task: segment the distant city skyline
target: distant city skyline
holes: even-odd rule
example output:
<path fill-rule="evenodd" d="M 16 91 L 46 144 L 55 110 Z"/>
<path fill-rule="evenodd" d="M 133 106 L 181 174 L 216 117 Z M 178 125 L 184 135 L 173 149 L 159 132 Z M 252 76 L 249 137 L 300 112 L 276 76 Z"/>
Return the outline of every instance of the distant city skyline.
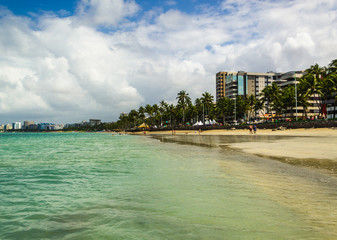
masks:
<path fill-rule="evenodd" d="M 154 104 L 164 99 L 168 102 L 175 103 L 177 94 L 181 90 L 186 90 L 193 99 L 207 91 L 215 95 L 215 73 L 222 71 L 233 71 L 266 72 L 270 71 L 285 72 L 296 70 L 304 70 L 317 63 L 325 67 L 332 59 L 336 59 L 337 45 L 337 2 L 329 0 L 294 1 L 280 0 L 220 0 L 214 1 L 198 0 L 176 1 L 73 0 L 48 1 L 0 0 L 0 49 L 2 54 L 0 58 L 0 124 L 19 121 L 50 122 L 60 124 L 80 122 L 85 119 L 98 118 L 105 122 L 117 121 L 120 113 L 129 111 L 147 103 Z"/>

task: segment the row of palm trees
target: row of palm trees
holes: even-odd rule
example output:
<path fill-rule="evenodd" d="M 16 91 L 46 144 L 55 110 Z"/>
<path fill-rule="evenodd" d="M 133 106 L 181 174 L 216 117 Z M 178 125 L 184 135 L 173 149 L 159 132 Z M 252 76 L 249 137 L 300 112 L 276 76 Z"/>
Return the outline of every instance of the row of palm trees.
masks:
<path fill-rule="evenodd" d="M 190 125 L 198 121 L 204 121 L 204 119 L 212 118 L 213 119 L 215 115 L 215 111 L 214 98 L 210 93 L 206 92 L 199 98 L 195 99 L 194 105 L 188 93 L 184 90 L 181 90 L 177 95 L 176 99 L 177 101 L 177 105 L 171 104 L 163 100 L 158 104 L 150 105 L 149 103 L 145 106 L 140 106 L 138 110 L 133 109 L 127 114 L 121 114 L 119 119 L 117 123 L 123 128 L 132 128 L 141 125 L 143 122 L 150 126 L 155 126 L 159 127 L 168 126 L 177 126 Z"/>
<path fill-rule="evenodd" d="M 162 100 L 159 104 L 140 106 L 138 110 L 134 109 L 127 114 L 121 114 L 117 124 L 120 128 L 133 128 L 144 123 L 150 126 L 162 127 L 166 126 L 170 127 L 191 125 L 199 121 L 204 123 L 208 120 L 215 119 L 220 123 L 241 119 L 250 120 L 255 119 L 257 111 L 263 110 L 267 113 L 275 113 L 276 116 L 281 116 L 287 113 L 290 117 L 294 117 L 294 111 L 296 104 L 303 110 L 303 117 L 307 117 L 307 111 L 309 106 L 313 104 L 313 100 L 316 106 L 320 106 L 318 115 L 323 116 L 323 107 L 328 101 L 336 96 L 337 86 L 337 59 L 331 62 L 328 67 L 321 67 L 317 64 L 310 67 L 300 79 L 297 85 L 289 85 L 282 89 L 275 83 L 264 88 L 260 99 L 252 95 L 247 97 L 237 96 L 235 99 L 223 98 L 219 100 L 214 105 L 214 97 L 208 92 L 203 93 L 201 97 L 195 99 L 194 104 L 185 90 L 181 90 L 176 96 L 177 104 L 175 105 Z"/>

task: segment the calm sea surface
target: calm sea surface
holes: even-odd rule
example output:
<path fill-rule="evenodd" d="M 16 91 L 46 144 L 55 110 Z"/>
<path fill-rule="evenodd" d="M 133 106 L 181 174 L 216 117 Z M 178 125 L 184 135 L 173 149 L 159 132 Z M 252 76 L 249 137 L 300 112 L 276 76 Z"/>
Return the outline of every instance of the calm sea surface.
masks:
<path fill-rule="evenodd" d="M 173 143 L 163 143 L 155 139 L 141 136 L 119 136 L 103 133 L 0 133 L 0 239 L 173 239 L 337 239 L 337 187 L 336 177 L 321 173 L 316 170 L 291 166 L 286 164 L 220 148 L 203 147 Z"/>

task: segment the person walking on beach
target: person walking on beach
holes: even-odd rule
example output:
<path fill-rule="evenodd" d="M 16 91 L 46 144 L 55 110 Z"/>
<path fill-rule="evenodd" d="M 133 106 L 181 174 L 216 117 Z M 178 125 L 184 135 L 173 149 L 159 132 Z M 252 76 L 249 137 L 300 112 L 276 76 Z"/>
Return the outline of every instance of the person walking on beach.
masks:
<path fill-rule="evenodd" d="M 253 126 L 254 134 L 256 134 L 257 128 L 257 126 L 255 125 Z"/>
<path fill-rule="evenodd" d="M 253 126 L 251 125 L 249 125 L 249 130 L 251 135 L 253 133 L 252 130 L 253 130 Z"/>

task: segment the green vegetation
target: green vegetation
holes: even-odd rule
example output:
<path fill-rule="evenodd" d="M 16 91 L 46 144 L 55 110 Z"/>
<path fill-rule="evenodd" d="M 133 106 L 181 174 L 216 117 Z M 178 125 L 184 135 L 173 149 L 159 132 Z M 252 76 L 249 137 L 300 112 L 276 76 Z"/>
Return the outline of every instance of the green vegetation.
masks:
<path fill-rule="evenodd" d="M 212 120 L 216 120 L 221 123 L 225 123 L 227 121 L 233 121 L 235 109 L 235 101 L 227 98 L 221 99 L 215 106 L 214 101 L 214 97 L 208 92 L 203 93 L 200 98 L 196 98 L 193 104 L 189 95 L 184 89 L 177 94 L 177 105 L 170 104 L 163 100 L 158 104 L 150 105 L 148 104 L 144 107 L 141 106 L 138 110 L 133 109 L 127 114 L 122 114 L 117 122 L 118 127 L 124 129 L 135 129 L 143 123 L 153 127 L 155 126 L 159 128 L 164 127 L 172 128 L 179 127 L 190 126 L 197 122 L 202 122 Z M 236 101 L 237 119 L 244 117 L 251 108 L 255 108 L 256 104 L 259 100 L 251 97 L 245 100 L 244 98 L 239 96 Z M 248 100 L 254 101 L 249 105 Z"/>

